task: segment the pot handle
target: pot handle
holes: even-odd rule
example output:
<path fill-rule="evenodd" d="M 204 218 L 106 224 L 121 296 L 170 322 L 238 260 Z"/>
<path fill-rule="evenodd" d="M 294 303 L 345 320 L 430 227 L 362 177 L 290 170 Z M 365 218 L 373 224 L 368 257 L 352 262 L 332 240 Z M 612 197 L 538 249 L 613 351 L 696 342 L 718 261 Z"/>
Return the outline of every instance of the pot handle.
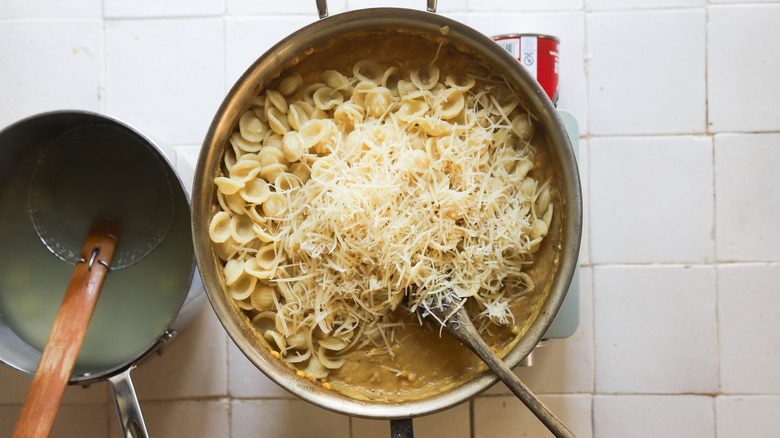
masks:
<path fill-rule="evenodd" d="M 413 438 L 413 424 L 411 418 L 405 418 L 407 419 L 390 420 L 391 433 L 391 438 Z"/>
<path fill-rule="evenodd" d="M 320 19 L 327 18 L 328 14 L 327 0 L 316 0 L 316 4 L 318 13 Z M 437 0 L 427 0 L 427 11 L 432 13 L 436 12 L 437 6 Z"/>
<path fill-rule="evenodd" d="M 126 370 L 108 379 L 111 385 L 114 394 L 118 417 L 124 438 L 148 438 L 148 433 L 143 418 L 138 400 L 130 377 L 131 367 Z"/>

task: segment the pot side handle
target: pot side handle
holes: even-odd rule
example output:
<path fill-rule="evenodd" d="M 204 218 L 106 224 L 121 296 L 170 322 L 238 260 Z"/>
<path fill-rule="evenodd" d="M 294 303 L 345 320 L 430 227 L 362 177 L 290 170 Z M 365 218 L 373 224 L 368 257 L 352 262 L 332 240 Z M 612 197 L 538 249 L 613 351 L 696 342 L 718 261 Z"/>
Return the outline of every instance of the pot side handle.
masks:
<path fill-rule="evenodd" d="M 148 433 L 143 418 L 140 407 L 130 376 L 131 367 L 126 370 L 108 379 L 111 385 L 114 395 L 117 412 L 120 424 L 124 438 L 148 438 Z"/>
<path fill-rule="evenodd" d="M 404 419 L 390 420 L 391 434 L 391 438 L 413 438 L 413 424 L 411 418 Z"/>
<path fill-rule="evenodd" d="M 318 13 L 320 19 L 327 18 L 328 14 L 327 0 L 316 0 L 316 4 Z M 435 13 L 437 8 L 437 0 L 427 0 L 427 6 L 426 8 L 428 12 Z"/>

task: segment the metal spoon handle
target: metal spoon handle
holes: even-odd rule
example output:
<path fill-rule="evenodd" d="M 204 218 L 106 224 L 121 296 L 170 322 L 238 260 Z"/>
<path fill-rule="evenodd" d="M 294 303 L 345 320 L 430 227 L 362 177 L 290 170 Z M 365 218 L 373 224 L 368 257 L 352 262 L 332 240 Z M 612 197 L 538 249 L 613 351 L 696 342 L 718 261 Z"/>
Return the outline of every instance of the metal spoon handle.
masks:
<path fill-rule="evenodd" d="M 533 413 L 557 438 L 572 438 L 576 436 L 539 400 L 539 398 L 491 351 L 484 350 L 490 348 L 482 341 L 483 346 L 471 348 L 509 388 Z M 479 337 L 478 344 L 482 340 Z"/>
<path fill-rule="evenodd" d="M 480 335 L 464 310 L 460 308 L 455 314 L 453 321 L 459 322 L 449 323 L 444 326 L 444 330 L 457 339 L 483 360 L 486 364 L 554 435 L 558 438 L 574 438 L 575 436 L 532 392 L 492 350 Z"/>

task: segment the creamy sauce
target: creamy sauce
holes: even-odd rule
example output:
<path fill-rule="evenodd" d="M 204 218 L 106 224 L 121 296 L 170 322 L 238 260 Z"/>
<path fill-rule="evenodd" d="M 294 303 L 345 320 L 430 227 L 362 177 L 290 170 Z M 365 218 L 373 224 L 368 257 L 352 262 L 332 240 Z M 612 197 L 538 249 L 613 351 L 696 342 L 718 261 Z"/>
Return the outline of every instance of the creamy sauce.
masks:
<path fill-rule="evenodd" d="M 373 348 L 365 348 L 350 355 L 343 367 L 332 371 L 326 380 L 333 389 L 353 398 L 385 402 L 396 402 L 425 398 L 474 378 L 485 371 L 485 367 L 473 353 L 446 334 L 439 335 L 439 330 L 426 322 L 421 326 L 416 315 L 406 315 L 406 324 L 392 344 L 393 355 L 379 354 Z M 300 58 L 289 72 L 298 72 L 304 79 L 304 84 L 317 83 L 320 72 L 331 68 L 351 77 L 352 64 L 362 59 L 370 59 L 384 64 L 389 63 L 406 70 L 429 63 L 435 59 L 444 74 L 466 68 L 480 68 L 487 71 L 476 58 L 455 47 L 410 34 L 393 37 L 366 35 L 343 41 L 339 45 L 308 52 Z M 527 272 L 536 284 L 536 290 L 511 303 L 515 326 L 493 327 L 485 340 L 499 353 L 506 354 L 524 334 L 539 314 L 539 309 L 547 295 L 549 286 L 544 279 L 553 277 L 557 263 L 561 204 L 557 189 L 553 187 L 553 202 L 556 210 L 549 234 L 544 240 L 533 265 Z M 538 128 L 533 141 L 537 148 L 537 166 L 530 174 L 538 180 L 556 180 L 556 175 L 551 166 L 543 135 Z M 401 306 L 396 312 L 409 312 Z M 275 88 L 277 83 L 272 81 L 270 87 Z"/>

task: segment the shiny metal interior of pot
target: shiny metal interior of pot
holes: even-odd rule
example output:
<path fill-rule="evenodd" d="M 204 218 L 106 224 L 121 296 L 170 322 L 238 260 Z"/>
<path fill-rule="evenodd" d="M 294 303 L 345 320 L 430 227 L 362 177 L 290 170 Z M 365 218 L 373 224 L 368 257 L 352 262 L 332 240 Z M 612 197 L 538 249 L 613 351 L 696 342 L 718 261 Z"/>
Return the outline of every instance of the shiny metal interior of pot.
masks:
<path fill-rule="evenodd" d="M 488 67 L 502 76 L 523 100 L 523 105 L 531 112 L 547 139 L 560 194 L 556 207 L 559 212 L 553 226 L 557 230 L 549 238 L 549 270 L 545 284 L 537 288 L 533 313 L 518 336 L 506 349 L 505 362 L 514 367 L 535 347 L 551 323 L 564 298 L 576 266 L 582 225 L 581 197 L 578 172 L 573 152 L 564 128 L 554 108 L 544 92 L 515 59 L 484 35 L 458 22 L 431 13 L 402 9 L 385 8 L 362 10 L 340 14 L 319 21 L 289 36 L 260 57 L 235 84 L 216 113 L 200 153 L 193 189 L 192 221 L 196 257 L 209 300 L 225 329 L 247 358 L 272 380 L 299 397 L 326 409 L 358 417 L 391 419 L 414 417 L 442 410 L 461 402 L 491 386 L 497 379 L 487 372 L 415 400 L 387 403 L 362 400 L 331 391 L 297 376 L 294 368 L 273 356 L 267 343 L 237 307 L 228 293 L 218 260 L 214 253 L 208 231 L 210 220 L 217 208 L 216 193 L 213 178 L 219 174 L 223 153 L 243 111 L 249 106 L 251 99 L 286 69 L 313 53 L 328 49 L 335 40 L 365 33 L 412 33 L 457 46 L 461 50 L 478 57 Z"/>
<path fill-rule="evenodd" d="M 189 202 L 186 190 L 160 147 L 122 123 L 106 116 L 82 111 L 55 111 L 30 117 L 0 131 L 0 212 L 3 218 L 0 235 L 0 361 L 31 376 L 35 371 L 74 266 L 53 255 L 36 234 L 28 210 L 28 196 L 32 172 L 43 151 L 62 134 L 76 128 L 87 130 L 94 126 L 108 126 L 121 132 L 137 146 L 139 156 L 164 160 L 164 171 L 174 190 L 175 213 L 171 230 L 159 246 L 147 257 L 131 267 L 111 272 L 108 276 L 81 349 L 70 382 L 83 384 L 113 376 L 129 368 L 171 339 L 188 325 L 199 312 L 205 299 L 197 269 L 191 239 Z M 70 157 L 64 157 L 61 166 L 68 166 Z"/>

